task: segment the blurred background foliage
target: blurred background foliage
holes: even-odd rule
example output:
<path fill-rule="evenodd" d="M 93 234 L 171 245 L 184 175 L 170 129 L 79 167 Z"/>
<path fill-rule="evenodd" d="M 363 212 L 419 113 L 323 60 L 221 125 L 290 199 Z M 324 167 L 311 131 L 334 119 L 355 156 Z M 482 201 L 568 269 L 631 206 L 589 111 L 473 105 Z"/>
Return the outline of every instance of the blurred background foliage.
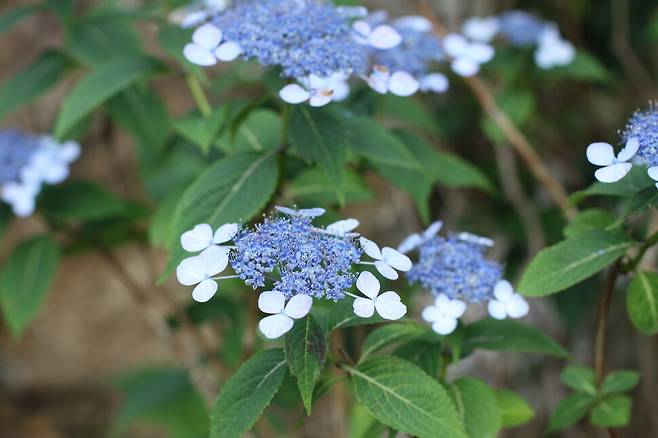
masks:
<path fill-rule="evenodd" d="M 55 275 L 49 264 L 60 264 L 51 293 L 38 300 L 43 306 L 5 320 L 0 341 L 0 435 L 15 437 L 70 437 L 75 436 L 194 437 L 208 434 L 207 406 L 191 381 L 208 379 L 206 368 L 215 369 L 224 380 L 263 343 L 254 333 L 255 303 L 240 284 L 227 282 L 221 296 L 206 304 L 189 304 L 188 291 L 169 280 L 156 287 L 153 282 L 165 268 L 167 257 L 161 249 L 169 245 L 169 220 L 186 185 L 218 158 L 241 151 L 266 151 L 277 147 L 281 132 L 280 103 L 269 96 L 283 84 L 280 78 L 249 63 L 223 67 L 211 75 L 186 62 L 180 52 L 190 33 L 166 22 L 166 12 L 184 4 L 180 1 L 28 1 L 7 0 L 0 3 L 0 118 L 2 127 L 18 126 L 30 131 L 77 137 L 85 150 L 70 182 L 43 192 L 38 208 L 47 221 L 36 219 L 9 222 L 5 211 L 0 216 L 3 254 L 25 237 L 45 233 L 52 225 L 69 234 L 60 251 L 53 248 L 41 265 L 44 277 Z M 507 276 L 514 279 L 536 251 L 561 239 L 565 220 L 460 79 L 452 76 L 449 93 L 405 99 L 356 90 L 348 105 L 352 114 L 372 114 L 401 139 L 425 166 L 421 180 L 375 158 L 364 162 L 346 152 L 350 166 L 338 198 L 322 170 L 307 166 L 302 151 L 286 160 L 276 197 L 279 203 L 305 205 L 346 203 L 343 215 L 360 218 L 364 232 L 391 246 L 432 219 L 443 219 L 448 229 L 463 229 L 496 238 L 496 258 L 506 261 Z M 657 97 L 658 4 L 652 0 L 457 1 L 433 0 L 433 5 L 449 29 L 457 29 L 465 18 L 519 8 L 559 23 L 564 36 L 579 48 L 574 64 L 548 71 L 537 70 L 529 51 L 501 48 L 482 74 L 500 105 L 527 136 L 554 176 L 573 193 L 591 186 L 593 169 L 585 160 L 584 147 L 596 140 L 613 142 L 631 112 Z M 479 352 L 465 359 L 457 373 L 481 377 L 495 387 L 517 390 L 537 414 L 528 425 L 505 432 L 505 436 L 541 436 L 558 401 L 568 392 L 558 378 L 565 361 L 513 353 Z M 383 432 L 364 408 L 348 403 L 351 387 L 347 385 L 318 401 L 314 416 L 304 419 L 294 380 L 287 374 L 281 389 L 255 430 L 254 436 L 377 436 Z M 608 361 L 613 369 L 638 369 L 644 380 L 634 393 L 633 419 L 621 436 L 657 437 L 658 339 L 634 331 L 624 311 L 624 294 L 613 295 Z M 603 280 L 599 275 L 555 296 L 533 302 L 529 323 L 556 338 L 579 362 L 591 363 L 596 300 Z M 370 328 L 347 328 L 335 341 L 354 354 Z M 621 209 L 615 196 L 586 198 L 581 205 L 615 214 Z M 193 349 L 220 349 L 216 360 L 189 375 L 183 368 L 204 352 Z M 417 2 L 371 1 L 368 7 L 389 9 L 393 15 L 410 13 Z M 212 108 L 197 108 L 187 85 L 207 87 Z M 560 436 L 595 437 L 602 434 L 583 421 Z M 508 420 L 531 415 L 527 407 L 518 405 Z M 655 226 L 656 218 L 641 216 L 639 226 Z M 418 310 L 423 298 L 416 293 L 411 300 Z M 50 245 L 38 237 L 28 245 Z M 482 317 L 473 309 L 466 319 Z M 655 269 L 654 254 L 645 263 Z"/>

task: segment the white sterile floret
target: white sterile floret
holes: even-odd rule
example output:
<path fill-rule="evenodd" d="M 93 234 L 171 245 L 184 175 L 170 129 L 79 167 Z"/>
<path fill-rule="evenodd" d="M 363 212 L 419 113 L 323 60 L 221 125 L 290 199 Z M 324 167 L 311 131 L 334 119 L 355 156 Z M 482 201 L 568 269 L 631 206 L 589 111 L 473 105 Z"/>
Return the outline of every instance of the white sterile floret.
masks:
<path fill-rule="evenodd" d="M 187 60 L 194 64 L 202 66 L 211 66 L 216 64 L 218 60 L 228 62 L 236 59 L 242 53 L 242 49 L 239 45 L 233 42 L 222 42 L 223 32 L 213 24 L 207 23 L 196 29 L 192 36 L 192 43 L 185 45 L 183 53 Z"/>
<path fill-rule="evenodd" d="M 488 304 L 488 312 L 492 318 L 501 320 L 508 317 L 515 318 L 521 318 L 527 315 L 529 310 L 529 306 L 526 300 L 519 294 L 514 292 L 512 285 L 507 280 L 499 280 L 494 287 L 494 298 Z"/>
<path fill-rule="evenodd" d="M 549 69 L 558 66 L 564 66 L 569 64 L 574 60 L 576 53 L 574 46 L 566 40 L 562 39 L 556 25 L 547 25 L 539 36 L 537 48 L 534 55 L 535 62 L 541 69 Z"/>
<path fill-rule="evenodd" d="M 401 43 L 402 39 L 401 35 L 391 26 L 387 25 L 381 25 L 374 28 L 366 21 L 362 20 L 358 20 L 353 23 L 352 27 L 354 38 L 359 44 L 366 45 L 382 50 L 391 49 L 397 46 Z"/>
<path fill-rule="evenodd" d="M 409 73 L 404 71 L 397 71 L 392 73 L 385 67 L 376 65 L 373 70 L 370 76 L 366 79 L 369 86 L 375 91 L 381 94 L 385 94 L 389 92 L 397 96 L 406 97 L 413 95 L 419 90 L 421 86 L 420 82 Z"/>
<path fill-rule="evenodd" d="M 262 319 L 259 323 L 259 329 L 267 339 L 276 339 L 283 335 L 292 329 L 295 319 L 299 319 L 304 317 L 309 313 L 312 306 L 312 297 L 302 294 L 293 296 L 286 305 L 286 298 L 282 293 L 275 291 L 267 291 L 260 294 L 258 301 L 258 306 L 261 311 L 271 315 Z"/>
<path fill-rule="evenodd" d="M 342 73 L 335 73 L 326 78 L 315 75 L 311 75 L 303 80 L 300 80 L 301 84 L 289 84 L 285 86 L 280 90 L 279 95 L 285 102 L 292 104 L 299 104 L 308 101 L 311 106 L 316 107 L 322 107 L 333 101 L 342 101 L 348 97 L 350 89 L 347 80 L 347 76 Z"/>
<path fill-rule="evenodd" d="M 408 257 L 397 250 L 389 247 L 384 247 L 381 251 L 377 244 L 370 240 L 364 237 L 360 237 L 360 243 L 362 248 L 367 255 L 375 260 L 374 265 L 381 275 L 390 280 L 396 280 L 398 277 L 396 270 L 406 272 L 410 270 L 412 266 L 412 262 Z"/>
<path fill-rule="evenodd" d="M 422 233 L 415 233 L 410 235 L 401 242 L 397 249 L 400 253 L 407 253 L 414 250 L 423 243 L 428 240 L 436 236 L 441 229 L 443 225 L 442 221 L 435 221 Z"/>
<path fill-rule="evenodd" d="M 430 32 L 432 29 L 432 23 L 426 18 L 422 16 L 404 16 L 394 20 L 393 23 L 396 28 L 412 30 L 418 32 Z"/>
<path fill-rule="evenodd" d="M 192 229 L 181 234 L 181 245 L 187 252 L 195 252 L 202 251 L 211 246 L 225 243 L 233 239 L 238 232 L 238 224 L 232 223 L 222 225 L 213 233 L 211 226 L 208 224 L 201 224 L 197 225 Z"/>
<path fill-rule="evenodd" d="M 359 297 L 354 300 L 353 307 L 354 313 L 363 318 L 369 318 L 373 316 L 375 311 L 384 319 L 395 320 L 402 318 L 407 313 L 407 307 L 402 303 L 398 294 L 393 291 L 387 291 L 380 295 L 380 283 L 374 275 L 368 271 L 364 271 L 358 277 L 356 283 L 356 288 L 368 298 Z"/>
<path fill-rule="evenodd" d="M 613 146 L 607 143 L 601 142 L 592 143 L 588 147 L 586 153 L 588 161 L 593 164 L 599 166 L 604 166 L 595 172 L 595 177 L 599 182 L 610 183 L 618 181 L 624 177 L 631 169 L 632 165 L 629 161 L 637 154 L 639 147 L 639 140 L 634 137 L 628 140 L 625 146 L 615 158 Z"/>
<path fill-rule="evenodd" d="M 286 207 L 280 206 L 275 206 L 275 209 L 280 212 L 289 216 L 298 217 L 318 217 L 324 215 L 326 210 L 322 208 L 301 209 L 297 210 Z"/>
<path fill-rule="evenodd" d="M 206 21 L 212 14 L 220 12 L 225 9 L 229 4 L 231 0 L 204 0 L 194 2 L 191 4 L 173 11 L 169 16 L 169 21 L 173 23 L 178 24 L 183 28 L 191 28 L 199 25 Z"/>
<path fill-rule="evenodd" d="M 327 226 L 325 231 L 329 234 L 339 236 L 343 236 L 357 234 L 355 233 L 350 233 L 359 226 L 359 221 L 353 218 L 349 218 L 344 220 L 340 220 Z"/>
<path fill-rule="evenodd" d="M 479 70 L 481 65 L 486 63 L 493 59 L 495 52 L 494 48 L 487 44 L 479 42 L 470 42 L 463 35 L 453 33 L 446 36 L 443 41 L 443 48 L 448 55 L 453 58 L 451 65 L 452 70 L 457 74 L 461 76 L 468 77 L 475 75 Z"/>
<path fill-rule="evenodd" d="M 196 285 L 192 295 L 194 300 L 200 302 L 206 302 L 212 298 L 217 291 L 218 287 L 217 283 L 212 277 L 220 273 L 226 269 L 229 259 L 229 253 L 227 248 L 215 246 L 210 246 L 199 255 L 184 260 L 178 265 L 176 273 L 178 281 L 182 284 L 188 286 Z"/>
<path fill-rule="evenodd" d="M 420 90 L 424 92 L 442 93 L 447 91 L 449 88 L 449 82 L 448 77 L 441 73 L 432 73 L 422 77 L 420 80 Z"/>
<path fill-rule="evenodd" d="M 486 237 L 478 236 L 478 235 L 466 232 L 462 232 L 458 234 L 458 239 L 467 242 L 486 247 L 493 247 L 495 243 L 494 240 Z"/>
<path fill-rule="evenodd" d="M 23 184 L 15 182 L 10 182 L 3 185 L 0 189 L 2 200 L 11 205 L 13 213 L 19 217 L 27 217 L 34 213 L 36 204 L 36 197 L 38 194 L 39 190 L 38 186 L 27 184 Z"/>
<path fill-rule="evenodd" d="M 500 28 L 500 21 L 498 17 L 492 16 L 487 17 L 473 17 L 465 21 L 462 27 L 462 31 L 465 36 L 475 41 L 483 42 L 487 43 L 493 40 Z"/>
<path fill-rule="evenodd" d="M 652 166 L 647 169 L 648 176 L 655 181 L 657 181 L 658 181 L 658 166 Z M 657 189 L 658 187 L 658 182 L 656 184 Z"/>
<path fill-rule="evenodd" d="M 432 329 L 437 333 L 443 335 L 447 335 L 453 332 L 457 326 L 458 320 L 464 313 L 467 305 L 462 301 L 456 299 L 452 300 L 443 293 L 437 296 L 434 304 L 425 308 L 422 313 L 422 318 L 426 321 L 432 324 Z"/>

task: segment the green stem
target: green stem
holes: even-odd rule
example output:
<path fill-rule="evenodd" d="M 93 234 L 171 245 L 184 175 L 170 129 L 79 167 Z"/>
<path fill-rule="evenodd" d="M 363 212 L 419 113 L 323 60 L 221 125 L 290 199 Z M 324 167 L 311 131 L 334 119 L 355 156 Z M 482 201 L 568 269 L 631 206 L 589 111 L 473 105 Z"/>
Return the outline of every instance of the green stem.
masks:
<path fill-rule="evenodd" d="M 289 141 L 289 132 L 290 122 L 291 110 L 292 106 L 288 104 L 284 104 L 282 119 L 283 119 L 283 123 L 281 143 L 284 145 L 287 145 Z"/>
<path fill-rule="evenodd" d="M 209 117 L 212 113 L 212 109 L 208 100 L 203 90 L 202 86 L 197 77 L 190 73 L 186 77 L 186 81 L 189 89 L 199 110 L 204 117 Z"/>
<path fill-rule="evenodd" d="M 648 249 L 658 243 L 658 231 L 648 237 L 642 245 L 639 250 L 635 257 L 633 258 L 627 263 L 622 266 L 621 271 L 623 273 L 628 273 L 633 271 L 638 265 L 648 250 Z"/>

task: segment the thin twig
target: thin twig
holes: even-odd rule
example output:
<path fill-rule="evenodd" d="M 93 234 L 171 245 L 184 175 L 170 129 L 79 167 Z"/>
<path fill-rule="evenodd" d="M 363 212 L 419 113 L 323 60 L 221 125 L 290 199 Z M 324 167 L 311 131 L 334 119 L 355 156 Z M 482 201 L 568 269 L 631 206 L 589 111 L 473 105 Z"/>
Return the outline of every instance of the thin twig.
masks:
<path fill-rule="evenodd" d="M 495 99 L 493 94 L 486 84 L 477 76 L 464 78 L 467 87 L 469 87 L 483 109 L 504 134 L 508 141 L 526 163 L 533 174 L 546 189 L 553 200 L 561 210 L 566 219 L 572 219 L 576 213 L 575 207 L 569 202 L 566 190 L 553 175 L 533 148 L 528 140 L 514 123 L 498 104 Z M 435 33 L 441 37 L 446 35 L 447 31 L 432 9 L 427 0 L 421 0 L 420 5 L 423 15 L 433 23 Z"/>
<path fill-rule="evenodd" d="M 606 333 L 609 307 L 614 287 L 620 271 L 620 264 L 617 262 L 609 268 L 603 292 L 600 299 L 597 312 L 594 357 L 594 368 L 597 384 L 601 384 L 605 375 L 605 361 Z"/>

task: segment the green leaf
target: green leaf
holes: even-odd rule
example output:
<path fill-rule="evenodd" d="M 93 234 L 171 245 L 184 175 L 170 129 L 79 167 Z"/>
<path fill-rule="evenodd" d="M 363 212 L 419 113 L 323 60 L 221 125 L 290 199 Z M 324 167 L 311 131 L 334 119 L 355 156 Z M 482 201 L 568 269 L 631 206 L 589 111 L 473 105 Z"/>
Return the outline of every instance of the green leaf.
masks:
<path fill-rule="evenodd" d="M 340 201 L 326 173 L 318 168 L 311 168 L 305 170 L 296 177 L 285 190 L 285 197 L 293 203 L 312 205 L 323 205 L 339 203 Z M 368 201 L 373 198 L 374 194 L 366 185 L 362 178 L 358 173 L 350 171 L 345 171 L 342 184 L 338 191 L 343 193 L 347 203 Z"/>
<path fill-rule="evenodd" d="M 608 70 L 591 54 L 587 52 L 579 50 L 576 54 L 575 59 L 568 65 L 551 69 L 548 73 L 554 76 L 578 80 L 593 82 L 608 82 L 611 76 Z"/>
<path fill-rule="evenodd" d="M 86 116 L 108 99 L 125 89 L 137 81 L 162 69 L 162 64 L 153 58 L 141 56 L 129 56 L 122 58 L 116 58 L 98 66 L 89 74 L 80 80 L 64 101 L 55 127 L 55 134 L 59 139 L 64 138 L 71 129 Z"/>
<path fill-rule="evenodd" d="M 649 209 L 658 207 L 658 194 L 654 185 L 640 191 L 631 196 L 625 203 L 623 212 L 618 222 L 620 224 L 626 220 Z"/>
<path fill-rule="evenodd" d="M 526 123 L 535 111 L 536 107 L 536 99 L 530 91 L 514 89 L 506 92 L 496 97 L 496 99 L 501 108 L 510 118 L 516 124 L 520 126 Z M 484 132 L 493 143 L 506 147 L 507 143 L 506 137 L 496 123 L 490 117 L 486 117 L 482 123 Z"/>
<path fill-rule="evenodd" d="M 590 421 L 595 425 L 602 428 L 616 428 L 626 426 L 629 422 L 631 415 L 631 410 L 632 402 L 629 396 L 623 395 L 613 395 L 613 396 L 605 398 L 597 403 L 593 408 L 590 417 Z"/>
<path fill-rule="evenodd" d="M 502 425 L 501 416 L 496 396 L 489 386 L 479 379 L 465 377 L 459 379 L 447 386 L 450 395 L 464 424 L 467 433 L 470 438 L 492 438 L 496 437 Z"/>
<path fill-rule="evenodd" d="M 281 119 L 276 113 L 270 110 L 259 109 L 252 112 L 249 115 L 240 125 L 235 135 L 233 142 L 233 150 L 239 152 L 254 151 L 263 152 L 270 149 L 273 149 L 281 145 L 283 126 Z"/>
<path fill-rule="evenodd" d="M 605 378 L 601 386 L 601 390 L 602 394 L 607 395 L 622 392 L 630 391 L 638 384 L 640 377 L 639 373 L 631 370 L 619 370 L 608 374 Z"/>
<path fill-rule="evenodd" d="M 172 192 L 161 201 L 151 221 L 151 225 L 149 229 L 149 240 L 151 245 L 159 247 L 167 247 L 169 237 L 171 234 L 170 230 L 171 222 L 170 217 L 172 212 L 180 200 L 184 192 L 184 188 Z"/>
<path fill-rule="evenodd" d="M 651 272 L 643 272 L 637 274 L 633 279 L 629 287 L 626 299 L 626 306 L 631 321 L 636 328 L 647 335 L 652 335 L 658 333 L 658 274 Z"/>
<path fill-rule="evenodd" d="M 290 122 L 289 134 L 291 143 L 302 157 L 317 163 L 327 174 L 339 198 L 342 202 L 345 195 L 338 191 L 343 184 L 346 138 L 343 131 L 342 121 L 326 110 L 309 109 L 303 106 L 294 110 Z"/>
<path fill-rule="evenodd" d="M 257 353 L 240 367 L 240 368 L 224 385 L 212 409 L 211 416 L 211 438 L 239 438 L 253 426 L 279 389 L 286 370 L 286 361 L 284 351 L 280 349 L 272 349 Z"/>
<path fill-rule="evenodd" d="M 0 245 L 1 245 L 5 236 L 6 231 L 10 224 L 13 217 L 12 212 L 8 205 L 4 204 L 0 204 Z"/>
<path fill-rule="evenodd" d="M 174 121 L 174 129 L 184 137 L 198 145 L 203 153 L 209 152 L 211 145 L 223 127 L 226 120 L 226 108 L 221 109 L 215 109 L 211 115 L 207 117 L 200 115 L 192 115 Z"/>
<path fill-rule="evenodd" d="M 647 174 L 645 166 L 633 166 L 630 172 L 623 178 L 619 181 L 614 183 L 603 183 L 599 182 L 595 183 L 586 190 L 574 193 L 570 197 L 571 202 L 575 204 L 579 203 L 590 196 L 594 195 L 618 197 L 628 198 L 634 195 L 638 192 L 649 187 L 654 187 L 655 183 Z"/>
<path fill-rule="evenodd" d="M 441 362 L 447 359 L 441 357 L 444 347 L 444 339 L 445 338 L 430 330 L 426 334 L 419 337 L 415 338 L 408 342 L 403 344 L 394 350 L 392 354 L 415 364 L 429 375 L 434 376 L 438 375 Z"/>
<path fill-rule="evenodd" d="M 521 293 L 527 296 L 543 296 L 561 291 L 582 281 L 602 270 L 626 253 L 634 244 L 633 240 L 623 233 L 615 230 L 610 231 L 594 230 L 563 241 L 539 252 L 532 261 L 521 279 L 518 289 Z"/>
<path fill-rule="evenodd" d="M 345 368 L 352 378 L 357 399 L 361 404 L 365 405 L 373 416 L 386 425 L 398 431 L 423 438 L 449 437 L 453 438 L 466 437 L 454 407 L 445 391 L 437 382 L 411 363 L 393 356 L 388 356 L 371 359 L 360 364 L 355 368 L 347 366 Z"/>
<path fill-rule="evenodd" d="M 602 230 L 612 225 L 615 221 L 615 217 L 610 213 L 604 210 L 596 209 L 588 209 L 578 213 L 576 217 L 570 221 L 564 229 L 564 234 L 566 238 L 572 238 L 584 233 L 595 230 Z"/>
<path fill-rule="evenodd" d="M 563 429 L 572 425 L 585 416 L 591 407 L 594 401 L 593 397 L 589 395 L 581 393 L 575 393 L 561 400 L 551 417 L 549 425 L 549 431 L 555 431 Z"/>
<path fill-rule="evenodd" d="M 184 29 L 176 25 L 165 23 L 161 23 L 159 32 L 157 36 L 158 43 L 163 50 L 170 56 L 175 59 L 189 71 L 193 72 L 196 77 L 206 82 L 205 74 L 200 66 L 190 63 L 185 57 L 183 53 L 184 46 L 191 41 L 193 29 Z"/>
<path fill-rule="evenodd" d="M 26 327 L 36 316 L 45 299 L 56 272 L 59 260 L 60 252 L 58 245 L 48 236 L 39 236 L 23 242 L 16 247 L 4 264 L 0 273 L 0 295 L 3 313 L 12 335 L 18 337 Z"/>
<path fill-rule="evenodd" d="M 535 415 L 535 413 L 528 403 L 520 396 L 512 391 L 502 389 L 495 392 L 502 419 L 502 426 L 506 428 L 510 428 L 522 425 L 531 420 Z"/>
<path fill-rule="evenodd" d="M 391 323 L 375 330 L 370 333 L 364 342 L 361 348 L 361 355 L 358 361 L 363 362 L 372 354 L 377 352 L 395 343 L 402 343 L 427 333 L 429 328 L 413 323 Z"/>
<path fill-rule="evenodd" d="M 23 19 L 27 18 L 35 12 L 41 8 L 36 5 L 26 5 L 24 6 L 11 8 L 8 12 L 0 16 L 0 35 L 8 31 L 15 25 Z"/>
<path fill-rule="evenodd" d="M 179 240 L 182 233 L 200 223 L 207 223 L 216 228 L 226 223 L 248 221 L 264 207 L 274 192 L 277 184 L 278 172 L 275 156 L 273 152 L 264 155 L 252 153 L 239 154 L 219 160 L 208 168 L 187 188 L 172 214 L 168 247 L 171 252 L 168 268 L 160 279 L 163 280 L 171 273 L 186 254 L 180 246 Z"/>
<path fill-rule="evenodd" d="M 24 105 L 29 103 L 44 93 L 58 82 L 66 70 L 70 67 L 71 63 L 69 59 L 60 52 L 51 50 L 46 50 L 33 63 L 10 79 L 6 81 L 0 89 L 0 120 L 8 114 Z"/>
<path fill-rule="evenodd" d="M 318 381 L 326 360 L 327 346 L 323 331 L 312 316 L 308 315 L 307 317 L 296 322 L 292 330 L 285 337 L 285 351 L 291 374 L 296 377 L 298 385 L 306 411 L 310 415 L 312 409 L 313 393 L 315 385 Z"/>
<path fill-rule="evenodd" d="M 344 299 L 336 303 L 332 303 L 328 306 L 315 305 L 312 310 L 312 313 L 318 323 L 325 333 L 333 331 L 337 329 L 349 327 L 379 323 L 385 321 L 378 315 L 374 315 L 370 318 L 362 318 L 354 314 L 353 307 L 353 300 L 348 299 Z"/>
<path fill-rule="evenodd" d="M 597 387 L 594 372 L 592 369 L 584 366 L 576 365 L 570 365 L 565 367 L 560 376 L 561 381 L 568 387 L 578 392 L 585 393 L 591 395 L 595 395 L 597 391 Z"/>
<path fill-rule="evenodd" d="M 131 87 L 109 100 L 106 105 L 109 114 L 114 121 L 135 137 L 142 149 L 142 155 L 147 150 L 151 153 L 161 149 L 169 136 L 170 120 L 165 105 L 159 95 L 148 87 Z"/>
<path fill-rule="evenodd" d="M 463 349 L 467 351 L 478 348 L 499 351 L 512 351 L 547 354 L 558 357 L 568 357 L 568 352 L 552 339 L 533 327 L 525 325 L 513 320 L 498 320 L 487 318 L 468 325 L 464 328 Z"/>

